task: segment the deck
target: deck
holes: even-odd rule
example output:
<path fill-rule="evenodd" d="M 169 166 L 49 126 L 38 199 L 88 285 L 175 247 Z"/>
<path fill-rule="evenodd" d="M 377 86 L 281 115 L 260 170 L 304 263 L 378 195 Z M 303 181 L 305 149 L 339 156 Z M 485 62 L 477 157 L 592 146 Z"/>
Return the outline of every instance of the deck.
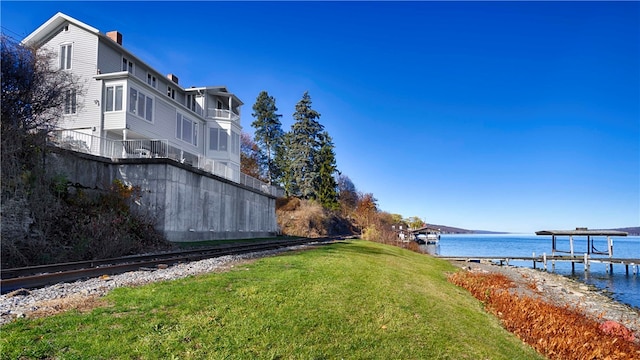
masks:
<path fill-rule="evenodd" d="M 571 262 L 572 270 L 575 270 L 575 263 L 582 264 L 585 272 L 589 271 L 591 263 L 600 263 L 609 265 L 609 271 L 613 274 L 613 265 L 624 265 L 627 276 L 630 272 L 630 268 L 633 275 L 640 275 L 640 259 L 628 258 L 610 258 L 583 256 L 578 257 L 564 256 L 549 256 L 545 254 L 538 256 L 534 254 L 530 257 L 514 256 L 515 257 L 501 256 L 439 256 L 441 259 L 453 261 L 476 262 L 489 262 L 508 266 L 511 261 L 532 262 L 534 270 L 537 268 L 537 264 L 542 264 L 544 269 L 548 271 L 549 263 L 554 270 L 556 262 Z"/>

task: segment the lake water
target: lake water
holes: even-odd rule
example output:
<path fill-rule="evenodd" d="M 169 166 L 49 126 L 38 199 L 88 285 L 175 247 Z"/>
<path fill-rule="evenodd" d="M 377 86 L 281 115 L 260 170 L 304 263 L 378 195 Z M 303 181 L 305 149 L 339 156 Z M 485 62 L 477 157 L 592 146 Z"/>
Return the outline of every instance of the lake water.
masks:
<path fill-rule="evenodd" d="M 521 235 L 514 234 L 466 235 L 443 234 L 438 246 L 429 245 L 424 248 L 430 253 L 442 256 L 492 256 L 531 257 L 534 253 L 538 256 L 544 253 L 551 255 L 551 236 Z M 612 274 L 608 272 L 609 265 L 590 262 L 590 272 L 584 272 L 584 266 L 580 263 L 575 263 L 575 270 L 572 274 L 570 262 L 556 262 L 555 267 L 555 273 L 567 276 L 610 292 L 612 297 L 618 301 L 640 308 L 640 274 L 633 274 L 633 270 L 630 266 L 628 276 L 623 265 L 614 265 Z M 613 258 L 627 258 L 640 259 L 640 237 L 635 236 L 627 237 L 613 237 Z M 586 250 L 586 237 L 574 237 L 574 255 L 583 257 Z M 595 237 L 594 247 L 601 251 L 606 251 L 607 247 L 606 237 Z M 557 239 L 557 250 L 569 250 L 569 238 L 562 237 Z M 510 261 L 510 265 L 529 267 L 533 266 L 533 262 L 520 262 Z M 537 268 L 543 268 L 543 263 L 538 263 Z M 548 262 L 548 268 L 551 272 L 551 262 Z M 607 256 L 592 255 L 591 258 Z"/>

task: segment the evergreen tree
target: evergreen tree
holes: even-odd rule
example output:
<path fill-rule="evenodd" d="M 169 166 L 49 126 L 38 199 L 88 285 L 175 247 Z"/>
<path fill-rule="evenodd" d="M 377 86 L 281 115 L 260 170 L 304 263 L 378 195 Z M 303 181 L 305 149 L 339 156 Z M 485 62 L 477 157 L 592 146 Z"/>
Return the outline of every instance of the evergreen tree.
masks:
<path fill-rule="evenodd" d="M 265 156 L 261 158 L 264 163 L 260 165 L 266 169 L 266 176 L 269 183 L 277 179 L 281 176 L 281 172 L 274 160 L 279 147 L 282 142 L 283 132 L 281 128 L 281 123 L 279 119 L 282 115 L 276 113 L 278 110 L 275 104 L 275 99 L 264 90 L 258 96 L 254 105 L 252 115 L 255 119 L 251 125 L 255 128 L 254 139 Z"/>
<path fill-rule="evenodd" d="M 280 171 L 279 184 L 284 188 L 286 196 L 296 196 L 300 193 L 297 185 L 293 179 L 292 164 L 294 160 L 292 146 L 292 134 L 288 132 L 283 135 L 281 144 L 276 150 L 274 162 Z"/>
<path fill-rule="evenodd" d="M 331 138 L 326 131 L 321 134 L 321 142 L 318 159 L 319 172 L 317 190 L 317 199 L 324 207 L 331 210 L 335 210 L 339 209 L 338 195 L 337 190 L 337 183 L 334 176 L 337 172 L 336 160 L 335 159 L 334 145 Z"/>
<path fill-rule="evenodd" d="M 320 114 L 311 108 L 311 99 L 308 92 L 304 92 L 302 99 L 296 105 L 294 115 L 293 113 L 294 122 L 291 129 L 290 149 L 289 149 L 291 160 L 290 166 L 291 176 L 291 181 L 295 184 L 292 188 L 296 189 L 298 193 L 293 194 L 310 200 L 317 197 L 315 185 L 318 185 L 319 169 L 318 159 L 321 143 L 320 138 L 324 128 L 318 121 Z"/>

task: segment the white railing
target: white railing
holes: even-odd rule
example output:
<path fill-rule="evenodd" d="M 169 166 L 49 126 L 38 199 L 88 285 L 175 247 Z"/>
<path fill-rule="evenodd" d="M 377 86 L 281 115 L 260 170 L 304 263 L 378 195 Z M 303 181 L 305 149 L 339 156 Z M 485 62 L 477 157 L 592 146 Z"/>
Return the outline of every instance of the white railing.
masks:
<path fill-rule="evenodd" d="M 50 144 L 58 147 L 83 153 L 115 159 L 132 158 L 169 158 L 184 164 L 190 165 L 207 172 L 277 197 L 284 196 L 283 189 L 266 183 L 245 174 L 229 166 L 224 162 L 191 153 L 170 145 L 166 139 L 151 139 L 113 140 L 99 137 L 72 130 L 56 130 L 51 133 Z"/>
<path fill-rule="evenodd" d="M 240 116 L 229 110 L 208 108 L 208 117 L 219 119 L 226 119 L 234 121 L 238 121 L 240 118 Z"/>
<path fill-rule="evenodd" d="M 240 173 L 240 183 L 248 187 L 250 187 L 272 195 L 278 197 L 284 197 L 284 189 L 276 186 L 270 185 L 257 179 L 243 173 Z"/>
<path fill-rule="evenodd" d="M 121 144 L 122 152 L 120 157 L 127 158 L 168 158 L 171 151 L 167 140 L 134 139 L 136 140 L 113 140 L 114 143 Z"/>

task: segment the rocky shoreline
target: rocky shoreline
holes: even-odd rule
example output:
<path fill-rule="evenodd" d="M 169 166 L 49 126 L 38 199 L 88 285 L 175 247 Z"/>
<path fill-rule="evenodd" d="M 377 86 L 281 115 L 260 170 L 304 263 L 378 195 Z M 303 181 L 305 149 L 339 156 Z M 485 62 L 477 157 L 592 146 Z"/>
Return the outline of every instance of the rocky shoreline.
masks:
<path fill-rule="evenodd" d="M 613 321 L 623 325 L 635 334 L 635 342 L 640 342 L 640 309 L 618 302 L 606 295 L 606 293 L 596 288 L 558 274 L 523 267 L 503 266 L 490 263 L 477 263 L 457 261 L 450 261 L 456 266 L 472 272 L 489 273 L 500 273 L 512 280 L 516 286 L 514 290 L 519 295 L 531 297 L 561 307 L 567 306 L 598 322 Z"/>

